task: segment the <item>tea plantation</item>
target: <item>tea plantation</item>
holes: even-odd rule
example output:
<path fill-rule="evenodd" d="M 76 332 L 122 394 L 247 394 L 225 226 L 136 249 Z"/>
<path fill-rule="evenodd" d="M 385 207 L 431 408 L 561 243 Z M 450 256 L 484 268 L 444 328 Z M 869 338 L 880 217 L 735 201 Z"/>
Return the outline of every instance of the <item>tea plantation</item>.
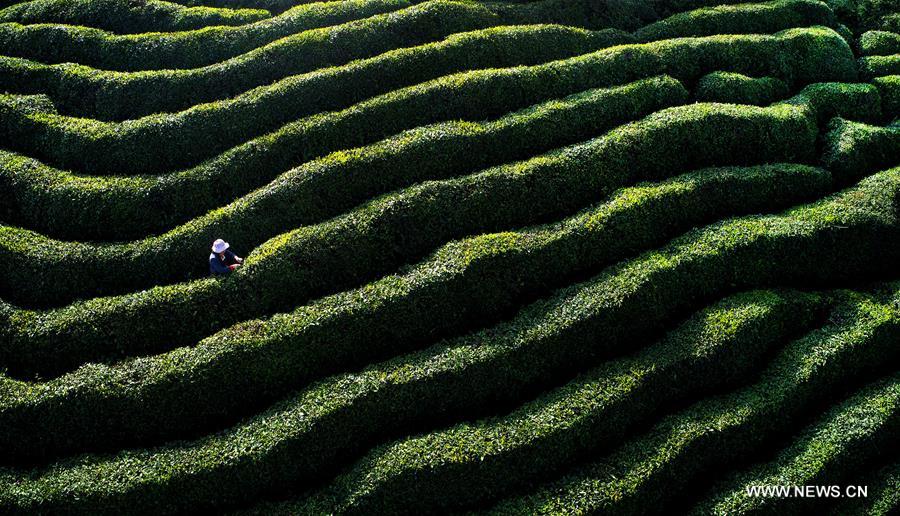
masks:
<path fill-rule="evenodd" d="M 0 0 L 0 514 L 722 514 L 886 514 L 900 511 L 900 0 Z M 245 260 L 225 274 L 211 275 L 213 241 L 222 238 Z"/>

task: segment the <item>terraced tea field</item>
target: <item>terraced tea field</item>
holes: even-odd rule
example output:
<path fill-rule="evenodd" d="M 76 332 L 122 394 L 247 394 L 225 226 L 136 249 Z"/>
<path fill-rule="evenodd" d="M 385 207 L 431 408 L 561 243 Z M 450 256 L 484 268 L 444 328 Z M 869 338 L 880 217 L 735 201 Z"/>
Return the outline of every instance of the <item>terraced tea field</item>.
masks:
<path fill-rule="evenodd" d="M 0 2 L 0 514 L 364 514 L 497 513 L 887 514 L 900 508 L 900 0 L 506 0 L 29 0 Z M 210 246 L 220 237 L 246 260 L 227 274 L 211 275 Z M 834 488 L 828 496 L 768 496 L 754 491 L 767 486 Z"/>

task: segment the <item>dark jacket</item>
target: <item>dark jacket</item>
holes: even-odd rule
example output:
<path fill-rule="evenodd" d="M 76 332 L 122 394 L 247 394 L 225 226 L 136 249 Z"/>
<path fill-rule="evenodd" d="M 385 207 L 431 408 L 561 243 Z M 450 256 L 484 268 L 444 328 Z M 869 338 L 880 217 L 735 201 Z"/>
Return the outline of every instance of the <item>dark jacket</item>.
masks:
<path fill-rule="evenodd" d="M 236 264 L 235 254 L 227 248 L 224 252 L 224 260 L 220 259 L 218 254 L 212 252 L 209 257 L 209 265 L 210 273 L 214 275 L 221 275 L 230 273 L 232 271 L 227 267 L 230 265 Z"/>

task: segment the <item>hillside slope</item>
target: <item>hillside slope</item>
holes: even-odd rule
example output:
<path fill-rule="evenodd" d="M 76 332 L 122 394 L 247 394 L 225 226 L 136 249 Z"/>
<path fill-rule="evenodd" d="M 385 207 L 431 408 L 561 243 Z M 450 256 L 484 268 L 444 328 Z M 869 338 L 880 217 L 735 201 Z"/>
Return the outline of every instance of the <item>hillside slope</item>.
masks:
<path fill-rule="evenodd" d="M 75 0 L 0 1 L 0 514 L 189 514 L 672 513 L 886 514 L 899 510 L 900 390 L 900 3 L 889 0 L 326 0 Z M 225 238 L 246 261 L 227 275 L 210 276 L 207 257 L 216 238 Z M 837 486 L 835 495 L 812 497 L 758 493 L 765 486 Z"/>

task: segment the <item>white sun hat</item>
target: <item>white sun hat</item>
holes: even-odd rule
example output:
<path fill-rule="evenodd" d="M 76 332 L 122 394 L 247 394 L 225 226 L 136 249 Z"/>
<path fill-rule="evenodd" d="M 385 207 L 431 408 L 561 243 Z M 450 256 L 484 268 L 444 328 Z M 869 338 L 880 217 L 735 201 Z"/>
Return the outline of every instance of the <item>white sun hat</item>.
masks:
<path fill-rule="evenodd" d="M 218 239 L 213 243 L 212 250 L 213 252 L 218 254 L 223 252 L 229 248 L 229 244 L 222 239 Z"/>

